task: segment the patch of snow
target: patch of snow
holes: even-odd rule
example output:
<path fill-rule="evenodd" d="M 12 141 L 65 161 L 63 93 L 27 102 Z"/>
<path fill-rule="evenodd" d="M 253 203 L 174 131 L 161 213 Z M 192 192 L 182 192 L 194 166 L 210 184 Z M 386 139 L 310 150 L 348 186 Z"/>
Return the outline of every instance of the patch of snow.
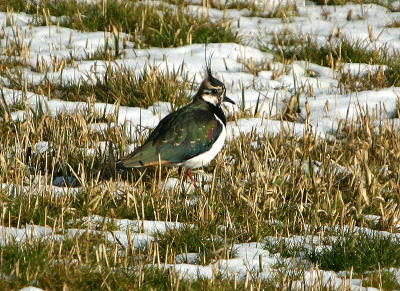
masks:
<path fill-rule="evenodd" d="M 95 215 L 91 215 L 93 216 L 83 218 L 83 222 L 84 221 L 89 224 L 91 223 L 98 226 L 105 222 L 108 223 L 113 223 L 121 230 L 126 231 L 130 229 L 135 232 L 142 232 L 146 234 L 163 233 L 170 229 L 178 229 L 186 225 L 182 223 L 178 222 L 164 222 L 160 221 L 140 220 L 118 219 L 106 218 L 101 216 Z"/>
<path fill-rule="evenodd" d="M 32 286 L 27 286 L 29 287 L 25 287 L 21 289 L 18 290 L 20 291 L 44 291 L 43 289 Z"/>
<path fill-rule="evenodd" d="M 198 253 L 185 253 L 177 255 L 175 259 L 177 264 L 187 263 L 188 264 L 196 264 L 200 261 L 200 257 Z"/>

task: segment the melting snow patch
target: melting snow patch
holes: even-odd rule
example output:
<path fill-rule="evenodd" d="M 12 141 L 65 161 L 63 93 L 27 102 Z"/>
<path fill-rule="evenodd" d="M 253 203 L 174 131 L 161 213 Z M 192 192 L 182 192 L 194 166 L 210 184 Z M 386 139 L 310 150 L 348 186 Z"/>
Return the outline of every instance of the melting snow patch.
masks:
<path fill-rule="evenodd" d="M 124 231 L 130 229 L 135 232 L 142 232 L 146 234 L 163 233 L 170 229 L 178 229 L 185 226 L 185 224 L 178 222 L 164 222 L 160 221 L 140 220 L 118 219 L 107 218 L 97 215 L 93 215 L 89 217 L 84 217 L 82 220 L 89 224 L 93 224 L 97 227 L 101 225 L 105 222 L 106 223 L 112 223 L 120 229 Z"/>
<path fill-rule="evenodd" d="M 31 286 L 27 286 L 29 287 L 25 287 L 19 290 L 20 291 L 44 291 L 43 289 Z"/>

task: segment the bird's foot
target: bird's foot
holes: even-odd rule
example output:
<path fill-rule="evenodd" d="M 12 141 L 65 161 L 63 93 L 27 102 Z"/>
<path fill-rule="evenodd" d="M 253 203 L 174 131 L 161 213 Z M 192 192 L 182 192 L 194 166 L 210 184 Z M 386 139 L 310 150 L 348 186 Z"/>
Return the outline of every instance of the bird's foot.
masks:
<path fill-rule="evenodd" d="M 192 182 L 195 188 L 199 188 L 194 179 L 192 174 L 192 170 L 190 169 L 188 169 L 187 172 L 187 174 Z"/>

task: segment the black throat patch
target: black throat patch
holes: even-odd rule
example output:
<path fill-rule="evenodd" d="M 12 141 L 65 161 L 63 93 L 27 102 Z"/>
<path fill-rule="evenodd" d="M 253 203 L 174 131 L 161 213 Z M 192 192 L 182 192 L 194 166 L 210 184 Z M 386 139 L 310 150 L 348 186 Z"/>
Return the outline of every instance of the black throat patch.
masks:
<path fill-rule="evenodd" d="M 220 107 L 221 106 L 216 106 L 213 104 L 207 102 L 208 105 L 211 112 L 212 111 L 223 123 L 225 127 L 226 125 L 226 119 L 225 115 L 223 111 Z"/>

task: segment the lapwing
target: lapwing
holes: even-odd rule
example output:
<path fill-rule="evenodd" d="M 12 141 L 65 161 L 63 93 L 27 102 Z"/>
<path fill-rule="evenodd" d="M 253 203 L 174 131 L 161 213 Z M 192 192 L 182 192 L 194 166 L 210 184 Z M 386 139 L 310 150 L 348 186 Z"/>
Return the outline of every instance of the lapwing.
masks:
<path fill-rule="evenodd" d="M 212 75 L 210 62 L 206 67 L 206 77 L 201 84 L 191 103 L 164 117 L 157 126 L 151 133 L 143 144 L 117 163 L 117 168 L 123 169 L 130 168 L 137 168 L 160 165 L 170 165 L 179 167 L 179 174 L 183 168 L 187 169 L 187 173 L 193 184 L 197 187 L 192 175 L 192 169 L 200 168 L 209 164 L 221 150 L 224 144 L 226 137 L 226 118 L 221 106 L 222 102 L 236 103 L 226 96 L 226 89 L 224 84 Z"/>

